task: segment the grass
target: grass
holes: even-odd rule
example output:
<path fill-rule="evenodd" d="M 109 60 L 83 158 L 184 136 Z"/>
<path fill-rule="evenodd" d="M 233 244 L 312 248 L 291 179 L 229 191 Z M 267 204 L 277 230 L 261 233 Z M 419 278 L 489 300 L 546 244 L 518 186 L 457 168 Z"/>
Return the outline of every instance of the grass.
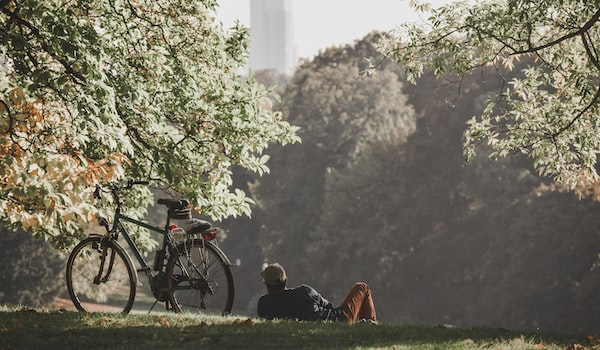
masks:
<path fill-rule="evenodd" d="M 510 350 L 517 349 L 591 349 L 600 349 L 600 344 L 594 337 L 582 337 L 554 334 L 544 334 L 526 333 L 487 328 L 451 328 L 396 324 L 358 324 L 351 326 L 339 323 L 302 323 L 290 321 L 266 321 L 233 316 L 225 317 L 213 317 L 193 315 L 179 315 L 167 313 L 154 313 L 150 315 L 129 315 L 94 313 L 80 313 L 72 311 L 22 308 L 11 306 L 0 306 L 0 349 L 201 349 L 287 349 L 494 349 Z"/>

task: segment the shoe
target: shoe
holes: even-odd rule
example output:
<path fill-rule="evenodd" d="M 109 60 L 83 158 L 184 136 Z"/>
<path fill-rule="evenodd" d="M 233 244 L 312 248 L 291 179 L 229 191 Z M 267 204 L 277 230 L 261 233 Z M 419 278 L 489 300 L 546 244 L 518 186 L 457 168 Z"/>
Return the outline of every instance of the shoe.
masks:
<path fill-rule="evenodd" d="M 375 320 L 363 318 L 359 320 L 355 323 L 366 323 L 376 325 L 380 325 L 380 322 Z"/>

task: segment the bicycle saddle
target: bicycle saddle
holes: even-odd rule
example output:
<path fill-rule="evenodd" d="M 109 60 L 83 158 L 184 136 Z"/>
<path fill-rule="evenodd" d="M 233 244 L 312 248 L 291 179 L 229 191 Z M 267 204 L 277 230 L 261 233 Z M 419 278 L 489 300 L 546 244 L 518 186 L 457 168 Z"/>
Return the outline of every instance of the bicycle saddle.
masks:
<path fill-rule="evenodd" d="M 176 210 L 185 209 L 188 207 L 189 203 L 187 200 L 183 199 L 180 200 L 174 199 L 160 198 L 162 199 L 158 199 L 157 203 L 160 204 L 165 205 L 167 206 L 169 210 Z"/>
<path fill-rule="evenodd" d="M 189 221 L 185 229 L 188 234 L 192 234 L 201 233 L 211 228 L 212 227 L 212 223 L 203 220 L 194 218 Z"/>

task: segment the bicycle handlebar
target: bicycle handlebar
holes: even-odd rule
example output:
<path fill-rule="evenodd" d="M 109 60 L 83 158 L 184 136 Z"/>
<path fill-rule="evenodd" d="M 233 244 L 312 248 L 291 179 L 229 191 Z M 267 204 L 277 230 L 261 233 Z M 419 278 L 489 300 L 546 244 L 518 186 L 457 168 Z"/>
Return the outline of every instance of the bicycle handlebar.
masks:
<path fill-rule="evenodd" d="M 121 186 L 114 182 L 109 183 L 109 189 L 105 189 L 101 184 L 95 184 L 95 190 L 93 196 L 94 199 L 102 199 L 102 192 L 108 193 L 108 192 L 112 193 L 115 199 L 119 200 L 118 191 L 124 189 L 130 189 L 136 185 L 145 185 L 145 186 L 149 185 L 149 181 L 141 180 L 128 180 L 125 185 Z"/>
<path fill-rule="evenodd" d="M 124 188 L 128 189 L 135 185 L 145 185 L 145 186 L 149 185 L 149 183 L 148 181 L 140 180 L 130 180 L 127 182 L 127 186 Z"/>

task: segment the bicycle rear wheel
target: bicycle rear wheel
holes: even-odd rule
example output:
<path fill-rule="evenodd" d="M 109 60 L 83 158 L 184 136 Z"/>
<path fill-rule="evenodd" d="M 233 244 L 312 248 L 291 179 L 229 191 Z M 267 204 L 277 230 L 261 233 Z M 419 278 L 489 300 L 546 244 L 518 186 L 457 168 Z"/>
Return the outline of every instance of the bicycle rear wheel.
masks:
<path fill-rule="evenodd" d="M 97 236 L 91 236 L 78 244 L 71 253 L 68 260 L 66 274 L 67 288 L 72 301 L 77 309 L 84 312 L 115 312 L 128 313 L 132 308 L 135 296 L 137 276 L 135 269 L 131 264 L 123 248 L 116 241 L 103 241 L 103 237 Z M 103 258 L 104 249 L 106 253 Z"/>
<path fill-rule="evenodd" d="M 172 255 L 169 260 L 166 269 L 171 305 L 174 312 L 185 312 L 218 315 L 226 315 L 231 312 L 234 296 L 234 290 L 233 279 L 230 267 L 221 250 L 213 244 L 199 239 L 194 239 L 187 243 L 181 244 L 178 248 L 180 256 Z"/>

